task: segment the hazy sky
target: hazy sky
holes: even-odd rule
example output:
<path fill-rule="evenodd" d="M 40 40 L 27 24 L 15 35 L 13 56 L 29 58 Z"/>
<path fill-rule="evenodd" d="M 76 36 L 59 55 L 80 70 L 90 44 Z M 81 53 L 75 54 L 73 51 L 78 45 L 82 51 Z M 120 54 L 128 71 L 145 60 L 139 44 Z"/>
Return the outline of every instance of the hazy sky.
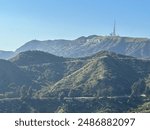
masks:
<path fill-rule="evenodd" d="M 112 31 L 114 19 L 116 19 L 117 23 L 117 33 L 122 36 L 131 36 L 146 37 L 150 37 L 150 0 L 0 0 L 0 50 L 14 50 L 22 45 L 27 42 L 33 39 L 43 40 L 52 39 L 74 39 L 81 36 L 86 36 L 95 34 L 98 35 L 108 35 Z"/>

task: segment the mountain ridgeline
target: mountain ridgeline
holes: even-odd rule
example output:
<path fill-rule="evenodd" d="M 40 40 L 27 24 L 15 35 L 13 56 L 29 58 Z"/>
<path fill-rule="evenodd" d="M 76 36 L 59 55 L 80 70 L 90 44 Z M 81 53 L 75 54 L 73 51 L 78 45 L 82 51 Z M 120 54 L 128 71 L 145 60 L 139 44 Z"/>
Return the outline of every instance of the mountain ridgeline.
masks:
<path fill-rule="evenodd" d="M 63 39 L 55 40 L 47 40 L 45 41 L 33 40 L 26 43 L 22 46 L 18 48 L 15 52 L 10 52 L 0 51 L 0 58 L 5 59 L 7 59 L 16 55 L 20 53 L 21 52 L 23 52 L 31 50 L 38 50 L 46 52 L 59 56 L 74 58 L 76 58 L 90 56 L 104 50 L 114 52 L 120 54 L 137 57 L 138 58 L 150 58 L 150 39 L 146 38 L 134 38 L 130 37 L 110 36 L 104 36 L 90 35 L 92 36 L 84 37 L 85 36 L 76 39 L 74 40 L 61 40 Z"/>
<path fill-rule="evenodd" d="M 80 58 L 66 58 L 40 51 L 25 51 L 27 52 L 22 52 L 17 55 L 9 60 L 0 60 L 0 112 L 136 112 L 145 111 L 144 105 L 149 103 L 150 91 L 150 60 L 146 59 L 139 59 L 132 57 L 123 55 L 108 51 L 101 51 L 95 54 L 86 57 Z M 84 44 L 84 37 L 82 41 Z M 92 38 L 96 36 L 90 37 Z"/>
<path fill-rule="evenodd" d="M 8 59 L 14 56 L 16 54 L 12 51 L 4 51 L 0 50 L 0 59 Z"/>

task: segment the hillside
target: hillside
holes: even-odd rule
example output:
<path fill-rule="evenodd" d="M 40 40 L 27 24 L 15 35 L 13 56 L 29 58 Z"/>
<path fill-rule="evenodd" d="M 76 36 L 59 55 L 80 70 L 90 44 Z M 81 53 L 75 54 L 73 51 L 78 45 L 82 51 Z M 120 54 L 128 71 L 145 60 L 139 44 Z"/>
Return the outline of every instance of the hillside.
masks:
<path fill-rule="evenodd" d="M 8 61 L 4 60 L 0 60 L 0 96 L 1 98 L 6 96 L 7 97 L 16 97 L 20 96 L 21 92 L 21 90 L 23 87 L 28 88 L 29 86 L 33 86 L 33 90 L 35 88 L 34 85 L 34 84 L 27 75 L 26 72 L 24 72 L 18 67 L 14 64 Z"/>
<path fill-rule="evenodd" d="M 56 56 L 45 52 L 37 51 L 28 51 L 26 52 L 22 52 L 13 58 L 9 61 L 5 60 L 0 60 L 0 111 L 5 112 L 128 112 L 137 111 L 141 110 L 145 103 L 149 103 L 150 89 L 150 60 L 145 60 L 137 59 L 133 57 L 127 56 L 106 51 L 102 51 L 90 56 L 82 58 L 65 58 Z M 15 108 L 14 103 L 20 108 Z M 53 106 L 54 100 L 56 104 Z M 43 104 L 41 106 L 37 104 Z M 6 107 L 9 106 L 9 109 Z M 51 106 L 51 109 L 48 108 Z"/>
<path fill-rule="evenodd" d="M 90 35 L 92 36 L 85 37 L 81 37 L 77 39 L 73 40 L 52 40 L 42 41 L 34 40 L 27 43 L 22 46 L 16 50 L 16 54 L 17 53 L 29 50 L 39 50 L 51 53 L 52 54 L 59 56 L 68 57 L 83 57 L 92 55 L 99 52 L 100 51 L 105 50 L 115 52 L 121 54 L 138 57 L 139 58 L 145 58 L 150 57 L 150 39 L 144 38 L 139 38 L 125 37 L 113 36 L 115 37 L 109 36 L 104 36 Z"/>
<path fill-rule="evenodd" d="M 20 53 L 16 56 L 10 59 L 10 61 L 18 65 L 19 66 L 32 65 L 36 64 L 51 63 L 56 62 L 54 63 L 59 62 L 65 61 L 66 60 L 62 57 L 59 57 L 51 54 L 40 51 L 28 51 L 26 52 L 22 52 Z"/>
<path fill-rule="evenodd" d="M 55 56 L 51 54 L 45 52 L 37 51 L 26 51 L 28 52 L 23 52 L 9 60 L 18 66 L 25 72 L 27 73 L 30 78 L 31 79 L 42 86 L 47 86 L 48 84 L 52 84 L 58 81 L 64 77 L 71 74 L 72 73 L 77 70 L 85 64 L 86 64 L 86 61 L 77 59 L 71 59 Z"/>
<path fill-rule="evenodd" d="M 148 92 L 150 87 L 148 83 L 146 83 L 146 79 L 149 75 L 150 70 L 149 65 L 150 67 L 150 61 L 142 60 L 138 60 L 134 58 L 121 55 L 116 55 L 115 53 L 105 52 L 101 52 L 84 60 L 89 62 L 86 64 L 72 74 L 65 77 L 53 85 L 50 85 L 46 90 L 44 94 L 42 90 L 43 97 L 44 95 L 49 96 L 59 96 L 63 91 L 63 96 L 68 97 L 94 97 L 113 96 L 124 96 L 137 95 L 139 96 L 144 93 Z M 141 89 L 139 94 L 136 89 Z M 142 88 L 140 88 L 141 86 L 142 84 Z"/>
<path fill-rule="evenodd" d="M 83 36 L 78 38 L 74 40 L 63 40 L 65 39 L 49 40 L 42 41 L 36 40 L 32 40 L 22 45 L 21 47 L 17 48 L 15 52 L 0 51 L 0 58 L 5 59 L 11 58 L 16 55 L 17 55 L 21 52 L 23 52 L 31 50 L 37 50 L 47 52 L 54 55 L 66 57 L 75 58 L 90 56 L 99 52 L 100 51 L 111 51 L 120 54 L 137 57 L 138 58 L 145 58 L 145 59 L 150 57 L 150 39 L 146 38 L 123 37 L 119 36 L 104 36 L 90 35 L 92 36 L 85 37 Z"/>

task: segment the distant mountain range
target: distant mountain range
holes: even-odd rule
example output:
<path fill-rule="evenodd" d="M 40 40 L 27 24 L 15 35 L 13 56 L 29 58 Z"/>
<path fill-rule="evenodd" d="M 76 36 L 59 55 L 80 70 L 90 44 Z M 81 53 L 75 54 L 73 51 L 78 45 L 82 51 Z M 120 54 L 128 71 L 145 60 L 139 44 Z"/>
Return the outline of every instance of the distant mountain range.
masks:
<path fill-rule="evenodd" d="M 4 51 L 0 50 L 0 59 L 8 59 L 14 56 L 15 56 L 15 52 L 11 51 Z"/>
<path fill-rule="evenodd" d="M 123 55 L 108 51 L 103 51 L 96 53 L 96 54 L 81 58 L 67 58 L 56 56 L 55 55 L 40 51 L 31 51 L 21 52 L 21 49 L 18 49 L 18 55 L 10 59 L 9 61 L 5 60 L 0 60 L 0 112 L 127 112 L 146 111 L 145 104 L 149 103 L 150 89 L 150 60 L 143 59 L 139 59 L 132 57 Z M 79 41 L 85 43 L 85 38 L 80 38 Z M 96 36 L 92 36 L 89 38 L 98 37 Z"/>
<path fill-rule="evenodd" d="M 110 51 L 121 54 L 126 55 L 133 56 L 139 58 L 150 58 L 150 39 L 144 38 L 121 37 L 119 36 L 104 36 L 90 35 L 92 36 L 84 37 L 84 36 L 74 40 L 51 40 L 43 41 L 33 40 L 26 43 L 15 51 L 16 52 L 12 52 L 0 51 L 0 58 L 4 59 L 8 59 L 20 53 L 21 52 L 32 50 L 38 50 L 46 52 L 59 56 L 74 58 L 81 57 L 89 56 L 97 53 L 103 50 Z"/>

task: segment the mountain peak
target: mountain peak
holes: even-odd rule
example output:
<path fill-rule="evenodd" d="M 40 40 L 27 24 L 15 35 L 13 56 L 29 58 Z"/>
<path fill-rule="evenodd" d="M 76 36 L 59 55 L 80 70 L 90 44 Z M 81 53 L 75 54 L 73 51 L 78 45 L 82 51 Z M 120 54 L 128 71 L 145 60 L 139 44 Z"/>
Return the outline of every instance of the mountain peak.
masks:
<path fill-rule="evenodd" d="M 43 63 L 56 62 L 63 61 L 64 58 L 63 57 L 59 57 L 45 52 L 39 51 L 25 51 L 27 52 L 22 52 L 18 54 L 18 55 L 11 59 L 9 60 L 11 61 L 18 65 L 25 65 L 29 64 L 27 65 L 39 64 Z"/>
<path fill-rule="evenodd" d="M 132 56 L 139 58 L 149 58 L 150 56 L 150 39 L 146 38 L 141 38 L 114 36 L 103 36 L 91 35 L 86 37 L 84 36 L 80 37 L 74 40 L 62 40 L 64 39 L 49 40 L 41 41 L 37 40 L 33 40 L 26 43 L 15 51 L 16 52 L 10 53 L 9 51 L 6 55 L 5 51 L 0 53 L 0 58 L 8 58 L 18 54 L 18 53 L 31 50 L 38 50 L 46 52 L 59 56 L 74 58 L 76 58 L 90 56 L 99 52 L 103 50 L 114 52 L 120 54 Z"/>

